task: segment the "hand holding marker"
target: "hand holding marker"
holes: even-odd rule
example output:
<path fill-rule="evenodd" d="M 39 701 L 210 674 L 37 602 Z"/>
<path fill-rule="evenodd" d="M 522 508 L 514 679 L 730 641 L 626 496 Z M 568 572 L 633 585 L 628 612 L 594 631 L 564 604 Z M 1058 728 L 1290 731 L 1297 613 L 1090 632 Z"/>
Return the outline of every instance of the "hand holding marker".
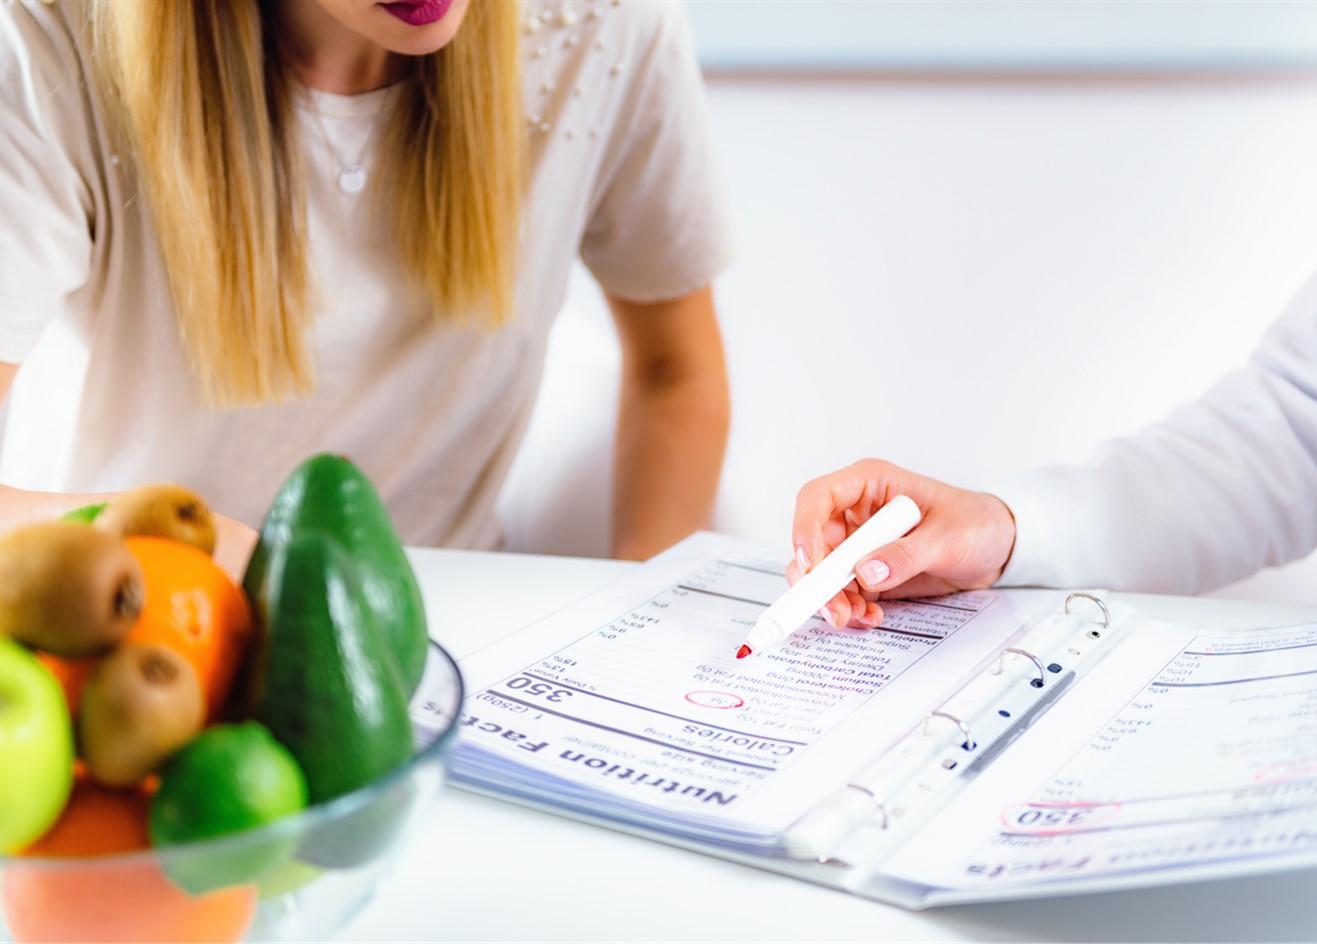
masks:
<path fill-rule="evenodd" d="M 790 588 L 760 616 L 736 654 L 738 659 L 780 645 L 838 592 L 855 579 L 854 569 L 859 562 L 880 548 L 903 537 L 919 523 L 922 514 L 914 501 L 902 494 L 887 503 Z"/>

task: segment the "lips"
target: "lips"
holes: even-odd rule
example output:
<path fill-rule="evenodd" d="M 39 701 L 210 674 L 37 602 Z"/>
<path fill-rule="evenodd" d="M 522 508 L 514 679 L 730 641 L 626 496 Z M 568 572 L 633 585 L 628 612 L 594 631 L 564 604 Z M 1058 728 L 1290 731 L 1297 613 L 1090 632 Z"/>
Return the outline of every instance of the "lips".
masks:
<path fill-rule="evenodd" d="M 450 8 L 454 0 L 399 0 L 399 2 L 381 3 L 382 8 L 399 20 L 412 26 L 422 26 L 431 24 L 443 18 Z"/>

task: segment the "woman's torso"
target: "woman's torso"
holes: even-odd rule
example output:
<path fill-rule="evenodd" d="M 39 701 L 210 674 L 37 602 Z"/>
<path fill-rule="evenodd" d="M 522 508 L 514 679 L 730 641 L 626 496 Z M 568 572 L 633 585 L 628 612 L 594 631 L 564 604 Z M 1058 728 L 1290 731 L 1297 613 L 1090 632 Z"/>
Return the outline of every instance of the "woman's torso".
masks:
<path fill-rule="evenodd" d="M 100 100 L 61 80 L 86 68 L 85 48 L 73 38 L 76 6 L 12 5 L 0 42 L 24 53 L 2 64 L 29 77 L 19 107 L 36 130 L 28 132 L 68 160 L 28 169 L 55 198 L 29 201 L 9 226 L 30 226 L 53 245 L 29 259 L 29 277 L 50 286 L 27 306 L 55 308 L 36 334 L 20 317 L 9 350 L 29 347 L 8 399 L 0 465 L 0 481 L 18 487 L 56 491 L 110 491 L 149 480 L 178 480 L 208 496 L 220 511 L 255 525 L 281 479 L 311 451 L 336 450 L 356 459 L 376 482 L 407 541 L 488 548 L 499 540 L 492 506 L 528 419 L 540 379 L 547 332 L 564 299 L 569 271 L 591 227 L 628 228 L 627 220 L 594 218 L 632 162 L 627 140 L 651 92 L 626 70 L 666 68 L 653 28 L 671 18 L 650 4 L 628 6 L 589 0 L 578 16 L 547 5 L 525 30 L 523 83 L 532 172 L 524 209 L 515 319 L 495 331 L 448 322 L 439 327 L 408 291 L 388 239 L 374 224 L 367 193 L 348 196 L 335 185 L 339 169 L 376 138 L 372 131 L 394 90 L 352 97 L 313 93 L 299 107 L 297 132 L 306 171 L 309 247 L 314 269 L 317 382 L 313 396 L 280 404 L 236 409 L 206 409 L 196 393 L 175 324 L 167 281 L 144 198 L 138 198 L 131 163 L 108 142 Z M 628 264 L 619 253 L 635 235 L 596 233 L 598 268 L 614 267 L 625 284 Z M 76 228 L 78 206 L 86 219 L 85 246 L 46 234 Z M 65 218 L 41 219 L 44 210 Z"/>

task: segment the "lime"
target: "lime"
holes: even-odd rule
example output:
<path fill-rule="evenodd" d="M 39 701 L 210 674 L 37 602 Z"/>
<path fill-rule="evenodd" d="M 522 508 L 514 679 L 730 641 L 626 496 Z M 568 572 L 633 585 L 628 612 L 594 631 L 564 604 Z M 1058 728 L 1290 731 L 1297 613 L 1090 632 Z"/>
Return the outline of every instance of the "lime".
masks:
<path fill-rule="evenodd" d="M 267 900 L 281 897 L 299 890 L 322 876 L 325 870 L 313 865 L 307 864 L 292 858 L 276 869 L 263 874 L 259 883 L 260 900 Z"/>
<path fill-rule="evenodd" d="M 108 505 L 107 501 L 75 508 L 62 515 L 62 520 L 88 524 L 92 523 Z"/>
<path fill-rule="evenodd" d="M 163 769 L 160 786 L 151 803 L 149 826 L 153 846 L 174 846 L 252 830 L 303 810 L 307 802 L 306 780 L 294 757 L 258 722 L 213 726 L 199 735 L 171 759 Z M 212 850 L 161 852 L 165 867 L 178 884 L 193 894 L 228 886 L 256 881 L 285 862 L 297 844 L 297 836 L 290 834 L 249 841 L 236 840 Z"/>

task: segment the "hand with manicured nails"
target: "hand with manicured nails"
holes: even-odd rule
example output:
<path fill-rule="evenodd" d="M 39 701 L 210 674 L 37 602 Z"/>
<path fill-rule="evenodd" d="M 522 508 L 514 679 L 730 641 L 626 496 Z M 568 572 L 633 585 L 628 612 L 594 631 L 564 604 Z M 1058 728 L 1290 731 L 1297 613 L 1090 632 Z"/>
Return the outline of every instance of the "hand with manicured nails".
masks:
<path fill-rule="evenodd" d="M 893 497 L 904 493 L 920 507 L 923 520 L 903 538 L 875 551 L 856 566 L 856 580 L 832 599 L 820 613 L 834 627 L 873 628 L 883 620 L 878 600 L 930 596 L 988 587 L 1000 577 L 1010 557 L 1015 541 L 1015 521 L 1008 507 L 994 495 L 957 488 L 877 459 L 866 459 L 807 483 L 798 493 L 793 528 L 794 558 L 787 569 L 787 580 L 792 584 Z"/>

